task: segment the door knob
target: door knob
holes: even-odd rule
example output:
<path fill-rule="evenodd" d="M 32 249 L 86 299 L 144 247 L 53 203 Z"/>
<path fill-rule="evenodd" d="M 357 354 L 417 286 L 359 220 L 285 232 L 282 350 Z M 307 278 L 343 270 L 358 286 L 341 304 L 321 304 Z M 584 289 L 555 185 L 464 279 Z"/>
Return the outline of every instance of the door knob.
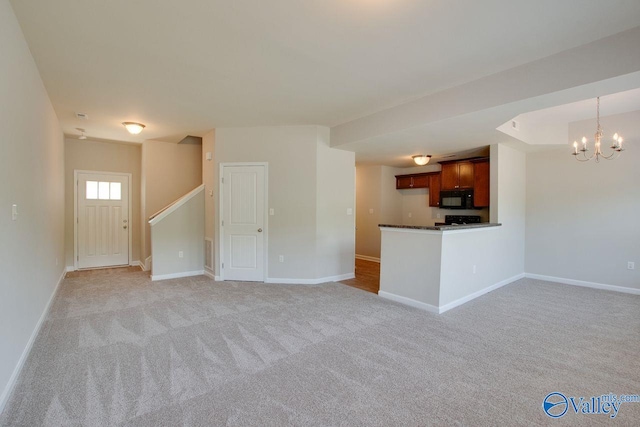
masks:
<path fill-rule="evenodd" d="M 127 228 L 126 224 L 124 227 L 123 225 L 123 229 L 127 229 Z"/>
<path fill-rule="evenodd" d="M 260 228 L 256 231 L 261 232 L 262 232 L 262 228 Z"/>

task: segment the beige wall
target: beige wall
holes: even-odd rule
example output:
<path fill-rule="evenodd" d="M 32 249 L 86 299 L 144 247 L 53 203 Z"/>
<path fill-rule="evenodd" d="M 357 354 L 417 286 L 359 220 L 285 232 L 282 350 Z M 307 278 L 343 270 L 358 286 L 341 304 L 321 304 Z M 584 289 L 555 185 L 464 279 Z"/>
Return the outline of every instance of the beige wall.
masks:
<path fill-rule="evenodd" d="M 168 213 L 166 217 L 158 217 L 151 226 L 152 230 L 152 251 L 153 257 L 152 276 L 153 280 L 161 279 L 165 276 L 174 276 L 187 273 L 191 274 L 203 271 L 204 267 L 204 191 L 199 191 L 174 211 Z M 179 258 L 179 252 L 183 252 L 183 257 Z"/>
<path fill-rule="evenodd" d="M 0 241 L 0 413 L 26 353 L 27 347 L 64 271 L 64 148 L 63 137 L 58 121 L 27 45 L 9 2 L 0 0 Z M 18 218 L 12 221 L 12 204 L 18 205 Z"/>
<path fill-rule="evenodd" d="M 637 138 L 630 137 L 627 148 L 617 160 L 579 163 L 570 155 L 571 145 L 555 150 L 527 154 L 526 217 L 526 271 L 533 274 L 640 289 L 640 223 L 635 216 L 640 210 L 640 167 L 640 152 Z M 640 111 L 601 118 L 606 137 L 616 130 L 626 136 L 640 134 Z M 569 124 L 569 141 L 578 140 L 584 135 L 591 139 L 596 125 L 594 119 Z M 628 261 L 635 262 L 636 270 L 627 269 Z M 608 147 L 602 150 L 609 153 Z"/>
<path fill-rule="evenodd" d="M 155 213 L 197 187 L 202 184 L 202 145 L 179 144 L 150 140 L 143 143 L 142 150 L 142 166 L 143 206 L 142 221 L 144 225 L 142 261 L 151 255 L 151 242 L 148 218 Z"/>
<path fill-rule="evenodd" d="M 380 232 L 378 226 L 380 222 L 381 194 L 380 190 L 381 186 L 381 166 L 357 166 L 356 172 L 356 255 L 378 258 L 380 257 Z"/>
<path fill-rule="evenodd" d="M 344 275 L 354 272 L 355 254 L 355 153 L 329 148 L 329 128 L 320 127 L 318 132 L 319 136 L 317 147 L 316 210 L 316 277 L 327 277 Z"/>
<path fill-rule="evenodd" d="M 353 269 L 353 257 L 348 255 L 353 249 L 348 249 L 349 242 L 341 237 L 336 241 L 335 230 L 329 235 L 328 246 L 323 248 L 323 254 L 332 253 L 331 257 L 338 253 L 340 260 L 333 258 L 328 261 L 329 268 L 318 268 L 317 248 L 318 230 L 324 227 L 325 221 L 332 222 L 342 231 L 349 227 L 350 218 L 346 215 L 349 199 L 353 209 L 353 156 L 348 153 L 335 153 L 318 147 L 327 145 L 328 129 L 316 126 L 280 126 L 282 127 L 218 128 L 215 133 L 214 172 L 214 203 L 218 200 L 220 163 L 243 162 L 268 162 L 268 207 L 274 209 L 274 216 L 268 216 L 268 275 L 270 279 L 311 280 L 319 278 L 320 271 L 328 276 L 341 275 L 347 264 Z M 334 196 L 326 196 L 326 186 L 320 185 L 322 207 L 318 203 L 318 180 L 326 177 L 326 171 L 332 167 L 336 176 L 345 180 L 341 188 L 331 184 L 331 189 L 335 191 Z M 215 274 L 219 276 L 220 255 L 216 251 Z M 218 210 L 214 209 L 216 227 L 218 226 Z M 220 231 L 216 228 L 216 249 Z M 318 208 L 322 217 L 319 227 Z M 279 262 L 279 255 L 284 256 L 284 262 Z M 336 212 L 344 209 L 344 217 Z M 326 217 L 323 208 L 328 210 Z"/>
<path fill-rule="evenodd" d="M 74 266 L 74 247 L 75 243 L 74 234 L 74 170 L 109 172 L 130 173 L 132 177 L 131 188 L 131 205 L 132 217 L 130 221 L 132 233 L 132 261 L 141 261 L 141 146 L 137 144 L 72 139 L 66 137 L 65 142 L 65 261 L 67 266 Z"/>

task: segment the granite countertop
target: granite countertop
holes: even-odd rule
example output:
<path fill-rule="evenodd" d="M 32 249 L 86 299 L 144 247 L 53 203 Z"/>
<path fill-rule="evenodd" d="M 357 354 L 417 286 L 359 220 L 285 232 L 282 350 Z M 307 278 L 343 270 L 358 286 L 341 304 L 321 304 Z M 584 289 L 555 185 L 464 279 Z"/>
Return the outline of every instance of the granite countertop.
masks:
<path fill-rule="evenodd" d="M 425 230 L 444 231 L 466 229 L 481 228 L 494 227 L 501 226 L 501 223 L 475 223 L 473 224 L 447 225 L 433 226 L 424 226 L 402 225 L 380 224 L 379 223 L 379 227 L 408 229 Z"/>

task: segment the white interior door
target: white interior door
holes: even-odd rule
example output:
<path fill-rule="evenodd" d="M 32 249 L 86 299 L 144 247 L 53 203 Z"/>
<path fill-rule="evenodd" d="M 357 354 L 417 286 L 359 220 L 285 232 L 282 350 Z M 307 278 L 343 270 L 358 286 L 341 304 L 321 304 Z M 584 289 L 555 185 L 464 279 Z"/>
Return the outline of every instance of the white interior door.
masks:
<path fill-rule="evenodd" d="M 124 265 L 129 265 L 129 176 L 116 174 L 85 173 L 77 173 L 77 268 L 91 268 Z"/>
<path fill-rule="evenodd" d="M 255 281 L 264 281 L 265 229 L 264 213 L 265 197 L 265 166 L 223 166 L 222 197 L 222 221 L 221 225 L 222 237 L 222 277 L 226 280 Z"/>

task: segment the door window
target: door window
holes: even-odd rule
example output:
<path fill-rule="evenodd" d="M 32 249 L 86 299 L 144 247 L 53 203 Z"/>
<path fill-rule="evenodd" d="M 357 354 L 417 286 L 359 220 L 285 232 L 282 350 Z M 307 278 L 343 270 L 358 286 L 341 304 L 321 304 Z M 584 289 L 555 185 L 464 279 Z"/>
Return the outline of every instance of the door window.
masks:
<path fill-rule="evenodd" d="M 86 200 L 121 200 L 121 193 L 122 191 L 120 182 L 94 181 L 86 181 Z"/>

